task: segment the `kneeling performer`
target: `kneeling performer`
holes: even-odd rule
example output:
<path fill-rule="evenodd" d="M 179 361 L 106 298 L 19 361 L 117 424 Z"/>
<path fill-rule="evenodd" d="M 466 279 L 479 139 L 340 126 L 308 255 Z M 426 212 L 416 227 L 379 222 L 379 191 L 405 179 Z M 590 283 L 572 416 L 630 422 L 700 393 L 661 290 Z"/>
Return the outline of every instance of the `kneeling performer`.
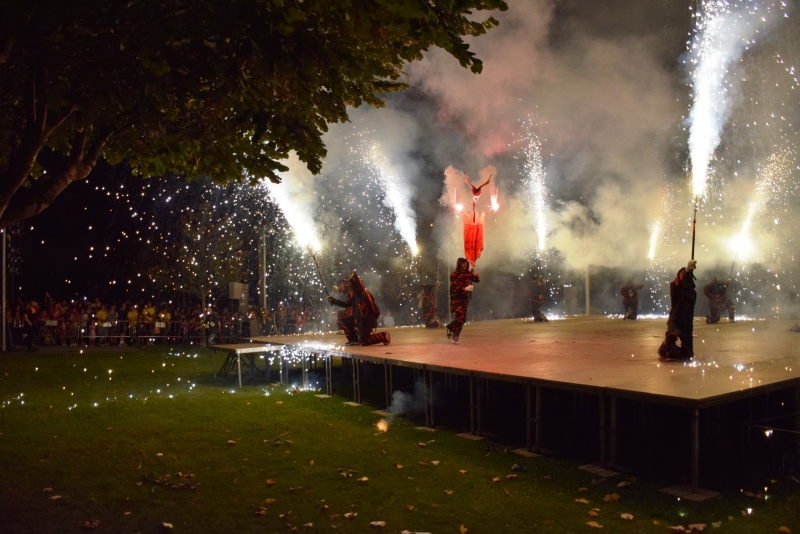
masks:
<path fill-rule="evenodd" d="M 350 280 L 350 288 L 353 295 L 343 302 L 328 295 L 328 300 L 332 305 L 352 309 L 353 324 L 357 334 L 357 342 L 352 338 L 350 344 L 359 344 L 363 346 L 381 343 L 390 344 L 390 336 L 388 332 L 372 333 L 377 326 L 377 321 L 380 314 L 380 310 L 374 301 L 373 297 L 365 287 L 362 281 L 353 270 Z"/>

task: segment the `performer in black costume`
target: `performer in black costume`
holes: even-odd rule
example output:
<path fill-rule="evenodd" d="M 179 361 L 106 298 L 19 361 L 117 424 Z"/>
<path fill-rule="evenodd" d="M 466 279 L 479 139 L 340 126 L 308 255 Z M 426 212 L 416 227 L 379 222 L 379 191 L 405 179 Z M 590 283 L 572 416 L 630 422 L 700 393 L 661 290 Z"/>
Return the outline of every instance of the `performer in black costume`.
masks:
<path fill-rule="evenodd" d="M 547 289 L 545 277 L 541 275 L 534 275 L 532 285 L 530 289 L 530 300 L 532 316 L 534 322 L 549 322 L 545 315 L 541 311 L 541 307 L 544 303 L 544 300 Z"/>
<path fill-rule="evenodd" d="M 629 279 L 621 289 L 619 294 L 623 296 L 623 304 L 625 315 L 622 319 L 629 320 L 636 320 L 637 318 L 639 305 L 638 302 L 638 290 L 643 289 L 643 284 L 636 284 L 633 279 Z"/>
<path fill-rule="evenodd" d="M 446 326 L 448 339 L 452 339 L 454 344 L 458 344 L 463 326 L 466 321 L 466 316 L 471 292 L 473 288 L 473 283 L 481 282 L 478 274 L 469 269 L 469 261 L 465 258 L 458 258 L 456 270 L 450 274 L 450 309 L 455 315 L 454 320 Z"/>
<path fill-rule="evenodd" d="M 726 292 L 732 280 L 722 281 L 715 276 L 712 281 L 704 287 L 704 295 L 708 298 L 709 314 L 706 318 L 706 324 L 715 324 L 719 322 L 722 311 L 728 310 L 729 322 L 734 322 L 735 305 L 733 301 L 728 299 Z"/>
<path fill-rule="evenodd" d="M 693 272 L 696 268 L 696 260 L 691 260 L 686 267 L 679 270 L 674 280 L 670 284 L 671 307 L 664 341 L 658 350 L 659 356 L 670 361 L 691 359 L 693 355 L 693 317 L 696 300 L 695 279 Z M 682 345 L 676 344 L 679 339 Z"/>
<path fill-rule="evenodd" d="M 365 346 L 379 343 L 390 344 L 390 336 L 388 332 L 372 333 L 377 326 L 377 320 L 380 315 L 380 311 L 372 296 L 354 270 L 348 283 L 353 295 L 344 302 L 328 295 L 328 300 L 332 305 L 352 309 L 353 324 L 357 335 L 356 339 L 350 340 L 350 344 L 358 344 Z"/>

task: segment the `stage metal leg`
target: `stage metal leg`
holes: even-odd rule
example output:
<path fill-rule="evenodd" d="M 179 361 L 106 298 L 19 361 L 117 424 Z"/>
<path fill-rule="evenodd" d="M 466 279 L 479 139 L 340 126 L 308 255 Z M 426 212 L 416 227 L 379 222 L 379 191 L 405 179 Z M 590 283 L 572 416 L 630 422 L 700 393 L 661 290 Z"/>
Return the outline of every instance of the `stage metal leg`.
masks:
<path fill-rule="evenodd" d="M 326 385 L 327 391 L 327 395 L 332 395 L 332 355 L 326 355 L 325 358 Z"/>
<path fill-rule="evenodd" d="M 391 406 L 391 399 L 390 382 L 391 364 L 384 360 L 384 374 L 385 396 L 385 401 L 387 409 Z"/>
<path fill-rule="evenodd" d="M 612 468 L 617 467 L 617 459 L 616 455 L 617 449 L 617 399 L 615 395 L 609 396 L 610 412 L 610 460 Z"/>
<path fill-rule="evenodd" d="M 353 372 L 353 386 L 354 402 L 361 404 L 360 385 L 360 361 L 356 358 L 352 358 L 351 360 Z"/>
<path fill-rule="evenodd" d="M 475 407 L 475 378 L 471 375 L 469 376 L 470 392 L 469 404 L 470 424 L 470 431 L 472 434 L 476 434 Z"/>
<path fill-rule="evenodd" d="M 237 353 L 236 355 L 238 372 L 238 380 L 239 388 L 243 387 L 242 386 L 241 369 L 241 355 Z"/>
<path fill-rule="evenodd" d="M 215 359 L 214 355 L 215 357 L 213 346 L 211 350 L 212 362 L 212 369 L 214 381 L 216 378 L 216 374 Z"/>
<path fill-rule="evenodd" d="M 607 452 L 607 431 L 606 420 L 605 397 L 605 393 L 599 393 L 599 423 L 600 445 L 600 464 L 605 467 L 608 463 Z"/>
<path fill-rule="evenodd" d="M 482 436 L 482 405 L 483 389 L 482 380 L 478 378 L 477 404 L 477 408 L 476 406 L 477 413 L 476 417 L 477 421 L 477 435 Z"/>
<path fill-rule="evenodd" d="M 538 383 L 535 387 L 535 433 L 534 452 L 541 455 L 542 416 L 541 387 Z"/>
<path fill-rule="evenodd" d="M 434 408 L 433 401 L 433 373 L 430 369 L 426 371 L 427 376 L 426 401 L 426 411 L 429 415 L 425 418 L 428 419 L 428 428 L 435 428 Z"/>
<path fill-rule="evenodd" d="M 700 418 L 699 407 L 692 410 L 692 437 L 691 468 L 691 483 L 694 488 L 699 487 L 699 440 Z"/>
<path fill-rule="evenodd" d="M 533 394 L 531 382 L 525 382 L 525 389 L 526 411 L 526 449 L 528 452 L 532 452 L 533 444 L 532 434 L 533 432 L 532 427 L 534 422 L 533 419 Z"/>
<path fill-rule="evenodd" d="M 800 455 L 800 380 L 798 380 L 796 385 L 794 389 L 794 410 L 796 414 L 795 423 L 795 431 L 797 432 L 796 447 L 796 451 L 799 457 Z"/>
<path fill-rule="evenodd" d="M 307 389 L 308 385 L 308 368 L 307 370 L 308 362 L 308 356 L 305 354 L 303 354 L 301 362 L 302 368 L 302 378 L 303 390 Z"/>

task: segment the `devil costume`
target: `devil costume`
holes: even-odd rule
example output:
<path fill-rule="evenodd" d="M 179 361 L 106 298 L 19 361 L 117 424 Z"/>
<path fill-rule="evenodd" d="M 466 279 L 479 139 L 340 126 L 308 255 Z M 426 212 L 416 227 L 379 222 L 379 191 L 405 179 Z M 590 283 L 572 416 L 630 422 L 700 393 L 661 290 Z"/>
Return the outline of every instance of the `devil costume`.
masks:
<path fill-rule="evenodd" d="M 637 284 L 630 278 L 621 289 L 620 294 L 623 298 L 623 305 L 625 314 L 623 319 L 630 320 L 636 320 L 637 318 L 639 305 L 638 304 L 638 290 L 643 289 L 643 284 Z"/>
<path fill-rule="evenodd" d="M 731 280 L 723 281 L 719 280 L 715 277 L 709 284 L 704 287 L 704 295 L 708 298 L 709 314 L 706 318 L 706 324 L 713 324 L 718 323 L 722 312 L 728 310 L 729 322 L 735 322 L 734 316 L 735 308 L 734 302 L 728 299 L 726 292 Z"/>
<path fill-rule="evenodd" d="M 479 276 L 473 271 L 469 270 L 469 261 L 465 258 L 458 258 L 456 270 L 450 274 L 450 310 L 454 315 L 454 320 L 446 326 L 448 338 L 452 338 L 452 341 L 457 344 L 459 341 L 461 331 L 466 320 L 467 310 L 473 283 L 481 282 Z"/>
<path fill-rule="evenodd" d="M 350 308 L 352 312 L 352 323 L 357 335 L 354 339 L 348 338 L 351 343 L 357 343 L 364 346 L 380 343 L 390 344 L 390 336 L 388 332 L 372 333 L 377 326 L 377 320 L 380 315 L 380 311 L 369 291 L 365 287 L 360 279 L 354 271 L 350 279 L 349 283 L 352 294 L 345 302 L 329 296 L 328 299 L 331 304 L 344 308 Z"/>
<path fill-rule="evenodd" d="M 349 343 L 354 343 L 358 342 L 358 335 L 356 331 L 352 307 L 348 307 L 338 312 L 337 317 L 338 328 L 342 330 Z M 345 301 L 348 301 L 352 299 L 354 294 L 351 288 L 350 279 L 344 279 L 338 284 L 338 291 L 345 295 Z M 337 289 L 335 285 L 333 289 Z"/>
<path fill-rule="evenodd" d="M 693 357 L 693 317 L 696 300 L 696 295 L 693 271 L 686 268 L 681 268 L 670 286 L 671 307 L 664 341 L 658 350 L 659 356 L 667 360 L 687 360 Z M 682 345 L 676 345 L 679 338 Z"/>
<path fill-rule="evenodd" d="M 530 299 L 531 311 L 534 322 L 547 322 L 548 320 L 541 311 L 541 308 L 544 303 L 544 297 L 547 290 L 545 278 L 542 276 L 538 276 L 534 275 L 532 285 L 530 289 Z"/>

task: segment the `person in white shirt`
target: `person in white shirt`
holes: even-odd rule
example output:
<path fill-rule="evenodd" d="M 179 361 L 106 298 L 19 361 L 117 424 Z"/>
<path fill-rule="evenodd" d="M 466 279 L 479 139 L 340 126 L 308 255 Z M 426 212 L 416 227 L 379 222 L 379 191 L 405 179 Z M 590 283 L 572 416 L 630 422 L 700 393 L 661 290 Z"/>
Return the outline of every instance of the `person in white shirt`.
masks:
<path fill-rule="evenodd" d="M 383 318 L 382 319 L 383 326 L 387 327 L 391 327 L 395 326 L 395 321 L 391 311 L 387 311 Z"/>

